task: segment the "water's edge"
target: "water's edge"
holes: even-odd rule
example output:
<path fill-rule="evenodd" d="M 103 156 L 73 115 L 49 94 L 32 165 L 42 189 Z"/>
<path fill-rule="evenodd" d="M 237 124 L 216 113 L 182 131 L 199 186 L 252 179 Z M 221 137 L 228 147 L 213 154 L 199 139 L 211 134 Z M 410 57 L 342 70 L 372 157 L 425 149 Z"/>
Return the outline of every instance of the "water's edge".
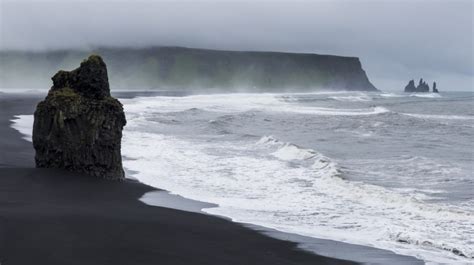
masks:
<path fill-rule="evenodd" d="M 281 231 L 257 225 L 239 222 L 223 216 L 212 214 L 212 215 L 229 220 L 255 230 L 270 237 L 297 243 L 299 248 L 321 255 L 336 258 L 350 260 L 366 264 L 424 264 L 424 262 L 414 257 L 397 254 L 391 251 L 368 246 L 356 245 L 339 241 L 303 236 L 296 234 Z M 143 195 L 139 200 L 150 205 L 163 207 L 206 214 L 203 210 L 218 207 L 218 205 L 208 203 L 189 199 L 164 191 L 156 193 L 148 193 Z M 12 122 L 12 127 L 24 135 L 25 140 L 31 141 L 31 128 L 33 121 L 33 115 L 21 115 L 13 117 Z M 132 178 L 135 172 L 127 169 L 127 175 Z M 25 123 L 31 126 L 20 126 Z M 23 119 L 23 123 L 18 122 Z M 128 159 L 124 156 L 124 160 Z"/>
<path fill-rule="evenodd" d="M 424 264 L 423 261 L 410 256 L 399 255 L 391 251 L 359 245 L 350 244 L 338 241 L 308 237 L 280 231 L 262 226 L 246 223 L 236 222 L 239 224 L 270 237 L 277 239 L 296 243 L 299 248 L 319 255 L 334 258 L 353 261 L 364 264 L 414 264 Z M 217 205 L 200 201 L 189 199 L 178 195 L 172 194 L 168 191 L 164 190 L 159 190 L 146 193 L 139 200 L 148 205 L 174 209 L 202 214 L 211 215 L 203 210 L 210 208 L 217 207 Z M 218 215 L 212 215 L 213 216 L 233 221 L 233 220 L 227 217 Z M 133 178 L 133 172 L 127 171 L 127 177 Z"/>

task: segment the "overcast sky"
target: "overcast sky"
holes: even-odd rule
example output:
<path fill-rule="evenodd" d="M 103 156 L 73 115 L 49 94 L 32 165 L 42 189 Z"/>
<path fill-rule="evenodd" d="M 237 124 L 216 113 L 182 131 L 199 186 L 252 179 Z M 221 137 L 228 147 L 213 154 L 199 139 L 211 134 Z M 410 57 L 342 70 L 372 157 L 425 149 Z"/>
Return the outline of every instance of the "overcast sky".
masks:
<path fill-rule="evenodd" d="M 37 50 L 67 48 L 88 48 L 98 46 L 139 46 L 164 45 L 239 50 L 265 50 L 343 55 L 360 57 L 364 68 L 376 87 L 385 90 L 401 90 L 410 79 L 422 77 L 430 82 L 436 80 L 441 90 L 473 90 L 474 75 L 473 64 L 473 0 L 422 1 L 396 0 L 377 1 L 373 0 L 352 1 L 346 0 L 320 1 L 179 1 L 134 1 L 122 2 L 107 0 L 44 1 L 38 0 L 0 0 L 0 49 Z"/>

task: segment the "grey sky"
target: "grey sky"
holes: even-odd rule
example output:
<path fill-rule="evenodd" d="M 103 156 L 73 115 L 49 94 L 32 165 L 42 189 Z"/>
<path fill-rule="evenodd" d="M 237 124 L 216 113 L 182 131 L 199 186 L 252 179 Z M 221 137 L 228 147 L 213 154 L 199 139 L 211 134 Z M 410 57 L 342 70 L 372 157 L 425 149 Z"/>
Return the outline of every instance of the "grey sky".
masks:
<path fill-rule="evenodd" d="M 301 52 L 355 56 L 360 57 L 369 77 L 378 88 L 385 90 L 401 90 L 409 79 L 423 77 L 428 81 L 437 80 L 440 90 L 473 90 L 474 75 L 473 62 L 473 0 L 421 1 L 366 1 L 337 0 L 333 1 L 202 1 L 136 1 L 120 2 L 108 0 L 80 1 L 0 0 L 1 28 L 0 49 L 39 50 L 65 48 L 86 48 L 96 46 L 134 46 L 167 45 L 238 50 L 263 50 Z"/>

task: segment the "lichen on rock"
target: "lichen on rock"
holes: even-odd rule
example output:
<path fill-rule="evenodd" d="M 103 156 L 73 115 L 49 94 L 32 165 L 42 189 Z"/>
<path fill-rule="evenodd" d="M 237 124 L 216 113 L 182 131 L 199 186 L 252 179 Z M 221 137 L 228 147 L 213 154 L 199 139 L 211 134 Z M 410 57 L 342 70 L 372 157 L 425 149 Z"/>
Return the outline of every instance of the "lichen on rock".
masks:
<path fill-rule="evenodd" d="M 111 179 L 120 179 L 124 178 L 121 155 L 121 146 L 122 130 L 126 123 L 122 105 L 117 99 L 111 97 L 107 74 L 107 68 L 101 57 L 97 55 L 91 55 L 88 59 L 84 60 L 78 68 L 72 71 L 60 71 L 52 77 L 53 85 L 45 99 L 39 103 L 34 115 L 33 144 L 36 151 L 35 161 L 37 167 L 46 168 L 60 168 L 85 173 L 89 175 Z"/>

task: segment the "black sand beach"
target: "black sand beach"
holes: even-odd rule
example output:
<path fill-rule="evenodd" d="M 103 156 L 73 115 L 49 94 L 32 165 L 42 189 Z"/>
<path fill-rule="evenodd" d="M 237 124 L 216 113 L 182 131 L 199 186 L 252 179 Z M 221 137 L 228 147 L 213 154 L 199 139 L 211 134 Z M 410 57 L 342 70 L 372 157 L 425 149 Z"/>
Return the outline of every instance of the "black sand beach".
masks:
<path fill-rule="evenodd" d="M 0 95 L 0 261 L 1 265 L 26 264 L 354 264 L 350 262 L 315 255 L 296 248 L 296 243 L 274 239 L 224 219 L 201 214 L 145 205 L 137 199 L 145 193 L 155 189 L 133 181 L 112 182 L 58 170 L 44 169 L 35 169 L 33 161 L 34 153 L 31 143 L 22 139 L 20 134 L 10 127 L 10 119 L 19 114 L 32 114 L 36 104 L 43 96 L 28 96 Z"/>

